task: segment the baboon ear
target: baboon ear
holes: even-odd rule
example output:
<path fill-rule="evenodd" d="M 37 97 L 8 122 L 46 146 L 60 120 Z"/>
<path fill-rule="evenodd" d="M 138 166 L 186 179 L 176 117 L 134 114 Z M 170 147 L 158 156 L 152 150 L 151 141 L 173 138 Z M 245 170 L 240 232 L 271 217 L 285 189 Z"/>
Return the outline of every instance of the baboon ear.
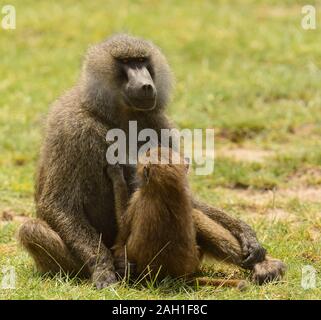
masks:
<path fill-rule="evenodd" d="M 150 167 L 148 166 L 144 166 L 143 172 L 145 181 L 147 182 L 145 183 L 148 183 L 150 175 Z"/>

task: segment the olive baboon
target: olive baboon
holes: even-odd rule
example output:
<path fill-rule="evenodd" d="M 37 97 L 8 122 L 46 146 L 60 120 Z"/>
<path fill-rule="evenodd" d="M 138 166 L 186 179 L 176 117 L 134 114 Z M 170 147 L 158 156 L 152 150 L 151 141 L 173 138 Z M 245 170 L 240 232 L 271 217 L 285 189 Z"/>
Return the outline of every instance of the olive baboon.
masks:
<path fill-rule="evenodd" d="M 19 233 L 20 241 L 33 257 L 40 271 L 54 272 L 58 269 L 76 273 L 80 271 L 92 280 L 99 289 L 116 281 L 114 264 L 110 249 L 114 243 L 117 232 L 112 184 L 107 175 L 106 151 L 108 146 L 106 136 L 108 129 L 119 128 L 128 133 L 128 122 L 136 119 L 138 131 L 148 127 L 157 131 L 159 138 L 161 128 L 170 128 L 170 124 L 164 113 L 171 91 L 171 73 L 165 58 L 157 47 L 148 41 L 126 35 L 117 35 L 89 49 L 79 82 L 69 91 L 56 101 L 52 107 L 47 120 L 46 134 L 42 147 L 36 182 L 35 200 L 38 219 L 31 220 L 22 226 Z M 204 252 L 246 268 L 254 270 L 254 276 L 262 282 L 282 273 L 284 264 L 280 262 L 274 263 L 265 259 L 265 250 L 258 242 L 254 231 L 245 223 L 228 215 L 221 211 L 193 200 L 193 205 L 199 214 L 195 219 L 198 243 Z M 131 166 L 124 167 L 124 175 L 129 188 L 129 193 L 133 193 L 133 183 L 134 171 Z"/>
<path fill-rule="evenodd" d="M 201 281 L 196 277 L 203 255 L 196 241 L 196 231 L 193 219 L 193 210 L 187 178 L 188 163 L 176 152 L 176 162 L 172 160 L 173 150 L 162 147 L 158 147 L 148 151 L 148 158 L 153 161 L 146 164 L 139 161 L 137 167 L 138 186 L 136 191 L 128 198 L 127 186 L 121 165 L 108 166 L 107 172 L 112 181 L 115 198 L 115 209 L 118 228 L 118 234 L 112 250 L 115 259 L 124 269 L 118 271 L 122 277 L 127 275 L 127 260 L 131 265 L 135 265 L 134 272 L 130 271 L 130 276 L 134 278 L 160 280 L 168 276 L 184 278 L 190 281 Z M 247 282 L 240 280 L 212 279 L 201 278 L 206 284 L 244 287 Z M 144 154 L 139 157 L 144 160 Z"/>

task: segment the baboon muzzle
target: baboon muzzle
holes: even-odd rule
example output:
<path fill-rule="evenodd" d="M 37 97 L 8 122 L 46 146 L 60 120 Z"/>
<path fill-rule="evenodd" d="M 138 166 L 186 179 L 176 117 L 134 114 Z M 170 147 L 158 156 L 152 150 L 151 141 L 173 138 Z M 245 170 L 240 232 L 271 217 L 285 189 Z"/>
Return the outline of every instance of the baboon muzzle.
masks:
<path fill-rule="evenodd" d="M 128 101 L 131 106 L 137 109 L 145 110 L 149 110 L 154 108 L 156 103 L 156 89 L 152 78 L 147 68 L 143 66 L 139 68 L 137 67 L 133 68 L 127 66 L 126 71 L 128 79 L 128 82 L 126 86 L 126 96 Z"/>

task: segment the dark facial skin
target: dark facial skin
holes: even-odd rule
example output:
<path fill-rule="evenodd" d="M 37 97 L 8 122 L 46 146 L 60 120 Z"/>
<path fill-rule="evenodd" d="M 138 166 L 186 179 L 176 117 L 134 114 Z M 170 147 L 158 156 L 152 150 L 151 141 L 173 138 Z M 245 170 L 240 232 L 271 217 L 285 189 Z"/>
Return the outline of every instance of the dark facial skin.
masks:
<path fill-rule="evenodd" d="M 122 95 L 124 100 L 126 104 L 135 109 L 143 111 L 151 110 L 155 108 L 156 104 L 157 91 L 152 77 L 152 69 L 148 58 L 134 58 L 130 59 L 120 59 L 116 61 L 123 77 Z"/>

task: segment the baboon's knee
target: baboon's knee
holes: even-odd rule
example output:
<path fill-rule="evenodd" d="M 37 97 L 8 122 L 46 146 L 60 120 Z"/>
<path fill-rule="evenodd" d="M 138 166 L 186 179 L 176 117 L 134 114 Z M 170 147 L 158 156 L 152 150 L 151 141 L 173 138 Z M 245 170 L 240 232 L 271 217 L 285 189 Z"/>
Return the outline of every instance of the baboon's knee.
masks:
<path fill-rule="evenodd" d="M 59 272 L 59 267 L 55 266 L 53 254 L 52 246 L 58 246 L 54 242 L 60 242 L 59 239 L 54 239 L 56 238 L 55 234 L 45 222 L 38 219 L 30 219 L 21 226 L 18 233 L 18 238 L 21 244 L 29 253 L 33 258 L 36 264 L 39 271 L 44 273 L 53 271 L 54 272 Z"/>
<path fill-rule="evenodd" d="M 44 238 L 46 238 L 48 233 L 49 227 L 46 223 L 41 221 L 37 219 L 30 219 L 21 226 L 18 233 L 18 238 L 20 242 L 27 250 L 31 247 L 29 246 L 34 246 L 43 242 Z"/>
<path fill-rule="evenodd" d="M 51 229 L 47 223 L 38 219 L 31 219 L 24 223 L 20 228 L 18 235 L 19 240 L 22 245 L 31 255 L 35 261 L 38 271 L 45 273 L 49 272 L 52 273 L 56 273 L 62 270 L 66 272 L 73 272 L 77 268 L 75 262 L 66 246 L 60 237 L 55 231 Z"/>

